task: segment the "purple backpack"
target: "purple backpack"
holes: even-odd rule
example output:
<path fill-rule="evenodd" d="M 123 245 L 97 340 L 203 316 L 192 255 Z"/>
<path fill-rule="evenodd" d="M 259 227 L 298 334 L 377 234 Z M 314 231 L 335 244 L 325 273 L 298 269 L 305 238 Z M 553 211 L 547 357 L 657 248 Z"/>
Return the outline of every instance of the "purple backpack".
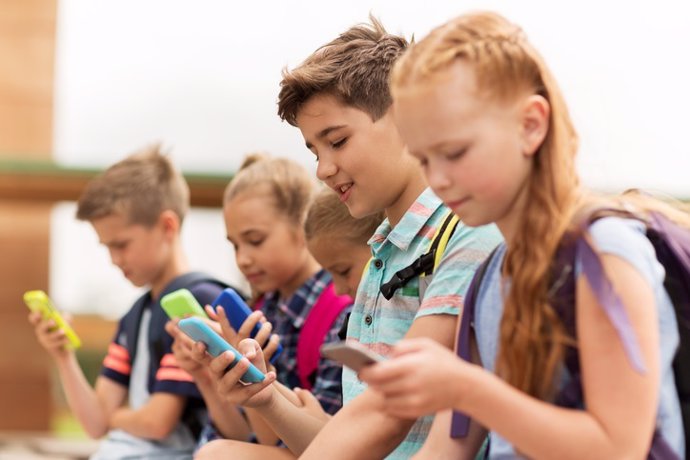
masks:
<path fill-rule="evenodd" d="M 681 407 L 686 443 L 686 457 L 690 459 L 690 230 L 676 224 L 662 214 L 652 212 L 648 218 L 642 218 L 629 212 L 615 209 L 600 209 L 591 213 L 581 228 L 585 228 L 601 217 L 616 216 L 641 220 L 647 227 L 646 234 L 655 249 L 657 258 L 666 270 L 664 285 L 673 303 L 679 330 L 680 343 L 673 365 L 675 380 Z M 628 357 L 635 368 L 639 370 L 644 369 L 636 339 L 627 318 L 622 302 L 603 273 L 603 268 L 597 255 L 587 240 L 580 233 L 565 236 L 559 247 L 550 273 L 552 305 L 563 322 L 567 333 L 572 337 L 576 337 L 575 311 L 575 279 L 574 268 L 577 254 L 582 263 L 582 271 L 621 339 Z M 480 285 L 493 254 L 493 252 L 476 272 L 467 294 L 457 344 L 457 355 L 466 360 L 470 361 L 470 330 L 473 326 L 476 300 Z M 572 380 L 556 396 L 554 403 L 562 407 L 573 408 L 582 407 L 583 398 L 580 374 L 579 356 L 575 348 L 567 346 L 564 359 Z M 678 458 L 660 434 L 655 430 L 647 459 L 674 459 Z M 459 438 L 467 436 L 469 425 L 469 418 L 462 413 L 454 412 L 451 428 L 451 437 Z"/>

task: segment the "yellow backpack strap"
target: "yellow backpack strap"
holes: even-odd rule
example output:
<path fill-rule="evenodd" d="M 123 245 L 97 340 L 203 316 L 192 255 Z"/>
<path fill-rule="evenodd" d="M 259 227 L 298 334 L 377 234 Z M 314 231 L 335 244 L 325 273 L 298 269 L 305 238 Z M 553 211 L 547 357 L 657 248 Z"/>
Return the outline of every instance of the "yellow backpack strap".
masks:
<path fill-rule="evenodd" d="M 442 258 L 448 243 L 454 232 L 459 222 L 459 217 L 450 211 L 445 220 L 443 225 L 437 229 L 432 242 L 432 248 L 435 241 L 438 239 L 434 256 L 434 263 L 430 273 L 428 272 L 424 274 L 431 274 L 439 264 Z"/>
<path fill-rule="evenodd" d="M 395 273 L 388 282 L 381 285 L 380 291 L 385 298 L 390 300 L 397 289 L 403 287 L 412 279 L 416 277 L 429 276 L 433 273 L 435 267 L 440 260 L 447 244 L 458 223 L 458 219 L 453 213 L 449 211 L 440 227 L 436 230 L 430 246 L 427 252 L 422 255 L 411 264 Z"/>
<path fill-rule="evenodd" d="M 369 267 L 371 263 L 374 259 L 373 255 L 366 263 L 363 268 L 360 280 L 364 278 L 367 273 L 368 273 Z"/>

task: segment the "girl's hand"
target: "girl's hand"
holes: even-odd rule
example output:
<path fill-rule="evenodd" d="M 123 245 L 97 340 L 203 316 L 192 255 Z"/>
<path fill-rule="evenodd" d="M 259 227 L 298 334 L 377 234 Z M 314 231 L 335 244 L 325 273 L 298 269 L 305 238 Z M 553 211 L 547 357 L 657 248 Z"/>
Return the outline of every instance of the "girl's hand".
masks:
<path fill-rule="evenodd" d="M 294 392 L 299 400 L 302 409 L 310 415 L 320 420 L 328 421 L 332 416 L 328 412 L 324 411 L 318 399 L 308 390 L 295 387 Z"/>
<path fill-rule="evenodd" d="M 165 329 L 173 338 L 172 350 L 176 360 L 177 364 L 180 368 L 196 377 L 205 369 L 204 365 L 195 359 L 193 353 L 194 340 L 181 331 L 178 326 L 179 318 L 166 322 Z"/>
<path fill-rule="evenodd" d="M 259 311 L 252 312 L 237 331 L 231 326 L 223 307 L 218 306 L 214 314 L 221 327 L 223 337 L 232 345 L 236 348 L 241 341 L 250 337 L 251 332 L 257 324 L 261 324 L 259 331 L 253 339 L 260 344 L 265 362 L 266 368 L 270 368 L 270 360 L 277 349 L 279 342 L 279 336 L 272 334 L 272 324 L 265 319 L 263 312 Z M 207 307 L 207 312 L 214 309 Z"/>
<path fill-rule="evenodd" d="M 476 367 L 458 358 L 454 353 L 433 340 L 426 338 L 402 340 L 393 349 L 391 359 L 365 367 L 359 372 L 359 378 L 370 385 L 372 389 L 383 394 L 385 400 L 384 408 L 387 413 L 396 417 L 413 419 L 445 409 L 455 407 L 465 391 L 469 374 Z"/>
<path fill-rule="evenodd" d="M 257 407 L 266 405 L 271 402 L 274 390 L 271 385 L 276 379 L 276 372 L 267 372 L 261 348 L 254 339 L 244 339 L 236 347 L 239 352 L 243 354 L 243 358 L 231 369 L 226 371 L 227 367 L 234 361 L 234 355 L 230 352 L 226 352 L 208 361 L 210 378 L 214 383 L 217 391 L 221 397 L 231 404 L 249 407 Z M 264 382 L 258 383 L 245 384 L 239 381 L 249 367 L 250 362 L 265 374 Z M 203 343 L 196 343 L 194 349 L 195 356 L 202 352 L 210 358 L 208 354 L 204 353 L 205 349 Z"/>
<path fill-rule="evenodd" d="M 31 312 L 28 317 L 29 322 L 33 326 L 38 341 L 48 352 L 55 359 L 67 357 L 70 352 L 67 348 L 69 342 L 63 330 L 57 328 L 54 320 L 44 320 L 41 312 Z M 65 315 L 67 321 L 68 319 Z"/>

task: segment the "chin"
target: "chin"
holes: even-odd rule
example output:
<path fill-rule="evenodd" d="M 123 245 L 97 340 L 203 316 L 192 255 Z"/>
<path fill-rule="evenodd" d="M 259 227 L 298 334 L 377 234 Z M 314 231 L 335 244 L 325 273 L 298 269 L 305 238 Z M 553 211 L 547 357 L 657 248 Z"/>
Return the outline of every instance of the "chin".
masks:
<path fill-rule="evenodd" d="M 485 216 L 472 215 L 472 214 L 461 215 L 457 214 L 463 224 L 470 227 L 478 227 L 490 224 L 495 221 Z"/>
<path fill-rule="evenodd" d="M 348 209 L 351 216 L 356 219 L 361 219 L 377 212 L 376 210 L 369 209 L 363 208 L 356 206 L 351 206 L 350 204 L 346 203 Z"/>

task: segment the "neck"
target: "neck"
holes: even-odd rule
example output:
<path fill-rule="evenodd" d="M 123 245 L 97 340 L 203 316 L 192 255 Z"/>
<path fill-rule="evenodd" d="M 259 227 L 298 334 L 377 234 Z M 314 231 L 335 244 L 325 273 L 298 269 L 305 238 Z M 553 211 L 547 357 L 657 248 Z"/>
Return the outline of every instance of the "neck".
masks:
<path fill-rule="evenodd" d="M 385 213 L 390 223 L 391 227 L 395 227 L 400 221 L 404 215 L 427 186 L 426 181 L 420 168 L 416 167 L 412 171 L 406 186 L 391 206 L 385 209 Z"/>
<path fill-rule="evenodd" d="M 305 255 L 305 259 L 299 270 L 295 274 L 283 287 L 279 288 L 280 297 L 283 299 L 289 299 L 304 283 L 321 269 L 320 265 L 316 261 L 308 252 Z"/>
<path fill-rule="evenodd" d="M 529 183 L 527 180 L 520 189 L 510 205 L 507 213 L 496 222 L 496 224 L 503 236 L 507 247 L 511 247 L 517 235 L 516 236 L 521 221 L 526 211 L 529 194 Z"/>
<path fill-rule="evenodd" d="M 187 273 L 190 269 L 187 259 L 182 250 L 180 242 L 176 241 L 171 249 L 170 258 L 157 278 L 150 285 L 152 297 L 157 298 L 162 292 L 165 287 L 174 279 L 181 275 Z"/>

